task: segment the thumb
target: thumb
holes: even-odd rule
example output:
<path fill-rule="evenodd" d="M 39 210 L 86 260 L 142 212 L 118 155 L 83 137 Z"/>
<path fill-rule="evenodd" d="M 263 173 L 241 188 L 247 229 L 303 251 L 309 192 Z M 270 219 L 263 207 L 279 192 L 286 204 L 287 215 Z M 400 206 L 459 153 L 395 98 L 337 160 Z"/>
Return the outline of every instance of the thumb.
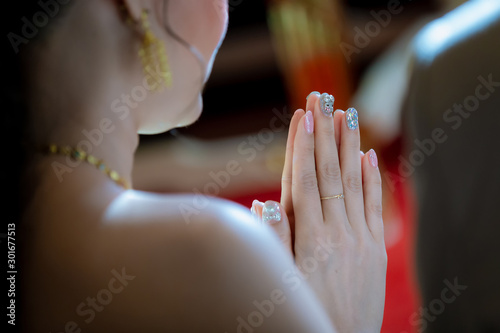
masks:
<path fill-rule="evenodd" d="M 257 200 L 254 200 L 252 204 L 251 211 L 252 215 L 258 220 L 256 221 L 262 222 L 262 211 L 264 207 L 265 204 L 264 203 Z"/>
<path fill-rule="evenodd" d="M 280 239 L 282 243 L 289 252 L 293 255 L 293 251 L 291 235 L 291 231 L 288 218 L 284 209 L 282 205 L 277 202 L 273 201 L 266 201 L 262 209 L 262 223 L 269 225 Z"/>

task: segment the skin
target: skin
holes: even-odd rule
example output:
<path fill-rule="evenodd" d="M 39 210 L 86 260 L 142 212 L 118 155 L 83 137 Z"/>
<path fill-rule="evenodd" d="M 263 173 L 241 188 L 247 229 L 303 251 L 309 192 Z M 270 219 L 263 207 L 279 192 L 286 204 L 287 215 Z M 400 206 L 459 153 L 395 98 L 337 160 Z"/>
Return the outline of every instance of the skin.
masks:
<path fill-rule="evenodd" d="M 291 122 L 287 146 L 287 153 L 283 176 L 281 208 L 285 217 L 277 223 L 270 224 L 294 258 L 299 267 L 315 256 L 317 244 L 332 240 L 334 251 L 324 260 L 318 260 L 318 268 L 312 272 L 302 269 L 308 280 L 327 310 L 338 331 L 367 332 L 379 331 L 382 324 L 387 260 L 384 239 L 382 212 L 381 177 L 377 166 L 370 165 L 370 155 L 376 152 L 360 153 L 359 128 L 353 131 L 348 129 L 345 113 L 340 109 L 330 116 L 325 115 L 320 109 L 318 95 L 309 96 L 306 109 L 312 110 L 315 127 L 313 135 L 306 132 L 304 124 L 305 120 L 304 110 L 297 110 Z M 320 198 L 344 192 L 345 199 L 320 200 Z M 262 204 L 254 203 L 254 210 L 258 217 L 262 217 Z"/>
<path fill-rule="evenodd" d="M 385 282 L 385 254 L 379 206 L 381 197 L 379 169 L 368 166 L 367 158 L 359 159 L 359 133 L 340 130 L 339 140 L 335 140 L 333 118 L 324 120 L 313 103 L 316 129 L 313 135 L 305 133 L 304 112 L 299 110 L 291 124 L 283 187 L 285 209 L 294 223 L 291 229 L 287 218 L 272 227 L 257 223 L 245 207 L 218 198 L 206 198 L 201 209 L 197 198 L 190 195 L 163 195 L 123 189 L 91 165 L 82 164 L 63 174 L 61 182 L 54 170 L 54 163 L 68 163 L 63 156 L 42 156 L 35 161 L 37 184 L 26 212 L 26 261 L 24 278 L 26 331 L 68 332 L 97 331 L 237 332 L 239 316 L 245 320 L 256 308 L 254 302 L 270 301 L 272 290 L 282 291 L 282 300 L 258 327 L 261 332 L 370 332 L 380 330 Z M 35 141 L 40 144 L 53 143 L 74 146 L 87 139 L 81 132 L 100 129 L 102 119 L 112 119 L 113 130 L 107 130 L 100 143 L 92 146 L 91 154 L 105 159 L 106 164 L 130 182 L 139 133 L 158 133 L 194 122 L 202 111 L 200 82 L 209 77 L 212 60 L 227 28 L 227 1 L 215 6 L 213 0 L 194 0 L 170 1 L 168 19 L 173 30 L 201 53 L 207 65 L 202 73 L 194 57 L 164 31 L 162 1 L 125 1 L 128 15 L 138 23 L 143 8 L 149 9 L 151 28 L 166 44 L 174 79 L 173 87 L 162 92 L 151 93 L 122 119 L 112 110 L 111 102 L 140 85 L 145 77 L 137 53 L 142 38 L 140 25 L 128 24 L 119 10 L 120 4 L 110 0 L 88 0 L 74 2 L 41 41 L 30 45 L 28 94 L 33 115 L 29 125 Z M 315 251 L 319 235 L 330 235 L 341 242 L 341 246 L 323 261 L 310 277 L 291 287 L 282 277 Z M 112 272 L 125 272 L 131 279 L 108 303 L 105 292 L 118 288 Z M 326 176 L 321 167 L 335 160 L 340 159 L 342 178 Z M 320 202 L 319 195 L 341 192 L 346 192 L 345 208 L 339 201 Z M 363 186 L 352 192 L 342 184 L 354 183 L 352 177 L 362 181 Z M 197 212 L 188 218 L 178 208 L 184 206 L 197 208 Z M 290 238 L 284 238 L 286 246 L 280 241 L 280 230 L 288 228 Z M 340 174 L 338 164 L 333 163 L 331 175 Z"/>

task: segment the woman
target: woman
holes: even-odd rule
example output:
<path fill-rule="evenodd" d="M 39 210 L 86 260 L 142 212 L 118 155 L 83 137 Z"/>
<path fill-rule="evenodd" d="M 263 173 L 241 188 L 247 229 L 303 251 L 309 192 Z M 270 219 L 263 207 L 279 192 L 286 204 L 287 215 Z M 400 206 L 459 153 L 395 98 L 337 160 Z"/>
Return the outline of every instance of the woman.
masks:
<path fill-rule="evenodd" d="M 310 94 L 305 111 L 299 109 L 292 118 L 283 179 L 283 206 L 270 202 L 256 210 L 268 224 L 258 224 L 245 207 L 213 197 L 200 208 L 189 210 L 197 199 L 190 195 L 162 195 L 131 190 L 131 171 L 139 134 L 156 134 L 193 123 L 201 112 L 201 90 L 210 73 L 212 62 L 227 27 L 227 1 L 203 0 L 127 0 L 47 1 L 23 0 L 9 14 L 10 27 L 9 98 L 12 115 L 24 116 L 24 121 L 10 119 L 10 125 L 23 135 L 24 150 L 10 145 L 10 157 L 27 150 L 24 165 L 9 164 L 13 173 L 26 180 L 18 216 L 23 218 L 25 251 L 23 266 L 23 317 L 19 318 L 27 332 L 135 331 L 189 332 L 335 332 L 372 332 L 380 330 L 384 303 L 386 258 L 383 235 L 380 180 L 375 151 L 360 155 L 359 132 L 355 110 L 333 112 L 333 99 L 328 95 Z"/>

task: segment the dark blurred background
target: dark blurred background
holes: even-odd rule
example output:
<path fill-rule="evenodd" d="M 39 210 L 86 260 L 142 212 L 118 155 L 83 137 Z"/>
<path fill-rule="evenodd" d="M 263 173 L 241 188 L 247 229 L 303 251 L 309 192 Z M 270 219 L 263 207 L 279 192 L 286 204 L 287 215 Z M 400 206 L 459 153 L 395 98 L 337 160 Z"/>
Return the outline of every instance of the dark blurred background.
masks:
<path fill-rule="evenodd" d="M 234 0 L 230 2 L 230 15 L 229 26 L 226 38 L 221 47 L 204 94 L 204 111 L 198 122 L 186 128 L 178 130 L 183 134 L 203 138 L 215 138 L 255 132 L 268 125 L 270 109 L 282 107 L 287 104 L 287 93 L 282 72 L 278 64 L 268 24 L 268 7 L 274 1 L 258 0 Z M 355 89 L 366 68 L 395 40 L 420 17 L 437 12 L 443 6 L 439 0 L 403 0 L 398 2 L 404 9 L 401 13 L 393 16 L 390 25 L 382 29 L 380 34 L 371 40 L 370 44 L 359 53 L 353 55 L 353 60 L 348 68 Z M 371 20 L 370 11 L 386 9 L 390 0 L 345 0 L 340 2 L 346 26 L 338 27 L 349 33 L 357 26 L 363 27 L 366 21 Z M 171 134 L 160 136 L 145 136 L 143 142 L 161 139 Z"/>

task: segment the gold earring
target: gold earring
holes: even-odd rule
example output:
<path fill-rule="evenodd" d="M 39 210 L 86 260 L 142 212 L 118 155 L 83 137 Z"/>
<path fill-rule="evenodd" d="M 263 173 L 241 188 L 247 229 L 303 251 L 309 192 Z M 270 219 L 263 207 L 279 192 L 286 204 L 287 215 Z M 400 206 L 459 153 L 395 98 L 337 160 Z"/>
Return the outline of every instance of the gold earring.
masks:
<path fill-rule="evenodd" d="M 149 76 L 156 72 L 157 68 L 162 82 L 154 89 L 157 91 L 162 91 L 164 86 L 168 88 L 172 86 L 172 73 L 171 73 L 165 45 L 162 41 L 155 36 L 150 26 L 147 10 L 143 10 L 141 17 L 141 21 L 144 34 L 143 41 L 139 52 L 139 56 L 142 62 L 145 75 Z"/>

